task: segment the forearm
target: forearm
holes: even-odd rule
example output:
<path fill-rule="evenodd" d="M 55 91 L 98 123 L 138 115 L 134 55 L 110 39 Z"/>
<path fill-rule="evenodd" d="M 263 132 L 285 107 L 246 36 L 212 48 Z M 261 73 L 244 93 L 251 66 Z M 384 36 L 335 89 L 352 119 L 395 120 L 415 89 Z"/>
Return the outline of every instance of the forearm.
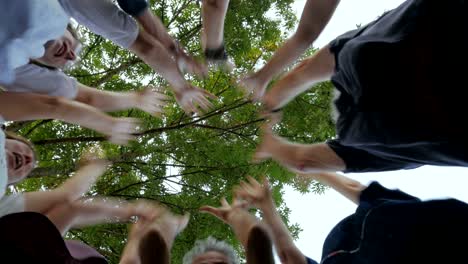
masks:
<path fill-rule="evenodd" d="M 53 191 L 62 195 L 63 199 L 71 203 L 81 198 L 91 187 L 96 181 L 99 176 L 100 176 L 106 171 L 108 162 L 103 160 L 96 160 L 98 161 L 93 161 L 81 167 L 74 175 Z"/>
<path fill-rule="evenodd" d="M 224 33 L 224 22 L 228 7 L 229 3 L 229 0 L 202 0 L 202 13 L 203 31 L 204 37 L 202 38 L 205 43 L 202 43 L 204 49 L 216 49 L 220 47 L 223 43 L 224 39 L 223 35 Z"/>
<path fill-rule="evenodd" d="M 107 223 L 126 222 L 130 220 L 132 206 L 127 202 L 116 202 L 116 200 L 108 200 L 101 198 L 94 198 L 91 200 L 78 200 L 72 203 L 62 203 L 56 206 L 47 212 L 47 217 L 53 222 L 63 235 L 71 228 L 84 227 L 99 224 Z"/>
<path fill-rule="evenodd" d="M 141 262 L 139 254 L 139 246 L 140 244 L 138 240 L 134 238 L 129 238 L 122 252 L 121 257 L 119 264 L 140 264 Z"/>
<path fill-rule="evenodd" d="M 282 263 L 287 264 L 292 263 L 296 264 L 305 263 L 305 257 L 301 252 L 295 245 L 292 237 L 287 227 L 284 223 L 279 213 L 276 208 L 272 199 L 270 197 L 269 201 L 266 201 L 260 208 L 263 213 L 263 220 L 271 231 L 276 251 Z"/>
<path fill-rule="evenodd" d="M 114 200 L 93 198 L 93 200 L 84 202 L 80 201 L 75 202 L 75 209 L 79 212 L 73 223 L 72 227 L 81 227 L 104 223 L 129 222 L 134 215 L 133 210 L 133 205 L 127 202 Z"/>
<path fill-rule="evenodd" d="M 0 114 L 5 120 L 12 121 L 18 121 L 44 119 L 58 119 L 70 123 L 79 125 L 102 132 L 105 132 L 114 125 L 114 119 L 102 112 L 88 105 L 78 102 L 59 97 L 28 93 L 0 92 Z"/>
<path fill-rule="evenodd" d="M 142 59 L 146 63 L 152 68 L 163 76 L 170 84 L 175 91 L 181 91 L 185 89 L 188 85 L 182 74 L 179 70 L 174 60 L 171 56 L 166 48 L 160 42 L 153 38 L 144 31 L 140 31 L 140 32 L 136 40 L 129 49 Z"/>
<path fill-rule="evenodd" d="M 45 214 L 50 210 L 56 207 L 63 202 L 64 198 L 61 193 L 52 191 L 38 191 L 36 192 L 30 192 L 24 193 L 24 211 L 29 212 L 35 212 Z"/>
<path fill-rule="evenodd" d="M 93 88 L 88 87 L 82 84 L 78 84 L 78 94 L 75 100 L 82 103 L 92 106 L 103 111 L 114 111 L 127 109 L 134 108 L 138 107 L 138 93 L 134 92 L 116 92 L 104 91 Z"/>
<path fill-rule="evenodd" d="M 44 214 L 62 204 L 71 204 L 81 197 L 84 193 L 88 191 L 91 185 L 95 182 L 96 178 L 102 174 L 105 170 L 105 165 L 92 163 L 82 167 L 77 173 L 59 187 L 53 190 L 49 191 L 28 192 L 24 194 L 25 206 L 25 211 L 31 211 Z"/>
<path fill-rule="evenodd" d="M 229 216 L 227 221 L 233 230 L 238 240 L 243 245 L 245 249 L 247 249 L 249 234 L 251 229 L 256 226 L 261 225 L 261 222 L 257 218 L 253 216 L 244 209 L 235 209 Z"/>
<path fill-rule="evenodd" d="M 332 16 L 340 0 L 308 0 L 305 5 L 300 21 L 299 25 L 294 35 L 284 43 L 282 47 L 278 49 L 269 62 L 257 73 L 257 77 L 264 82 L 269 82 L 273 77 L 277 75 L 286 67 L 291 64 L 306 51 L 317 38 L 323 30 Z"/>
<path fill-rule="evenodd" d="M 158 17 L 153 14 L 148 7 L 140 16 L 136 17 L 137 21 L 141 24 L 144 30 L 161 42 L 164 47 L 173 55 L 175 51 L 175 46 L 176 44 L 174 40 L 168 33 L 166 28 Z"/>
<path fill-rule="evenodd" d="M 366 186 L 357 181 L 336 173 L 328 172 L 321 172 L 317 173 L 307 176 L 309 176 L 323 184 L 328 186 L 332 188 L 356 204 L 359 204 L 359 200 L 361 193 L 366 187 Z"/>
<path fill-rule="evenodd" d="M 325 143 L 311 144 L 301 144 L 291 143 L 277 136 L 273 136 L 271 144 L 267 147 L 273 159 L 295 172 L 302 173 L 308 173 L 324 171 L 340 171 L 346 168 L 343 160 Z"/>
<path fill-rule="evenodd" d="M 334 60 L 334 55 L 329 50 L 328 45 L 317 52 L 311 57 L 303 61 L 294 69 L 274 85 L 270 91 L 265 95 L 264 100 L 267 108 L 271 110 L 281 108 L 299 94 L 311 88 L 313 85 L 323 81 L 329 80 L 333 74 L 335 65 Z"/>

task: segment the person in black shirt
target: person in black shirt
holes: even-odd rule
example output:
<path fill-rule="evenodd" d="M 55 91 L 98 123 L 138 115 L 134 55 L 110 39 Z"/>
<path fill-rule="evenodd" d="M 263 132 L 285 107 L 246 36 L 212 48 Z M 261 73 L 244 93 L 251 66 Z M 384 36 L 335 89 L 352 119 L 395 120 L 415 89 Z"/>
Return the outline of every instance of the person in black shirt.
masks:
<path fill-rule="evenodd" d="M 273 135 L 269 126 L 264 127 L 265 137 L 257 152 L 256 159 L 273 158 L 293 170 L 302 172 L 329 171 L 359 172 L 410 169 L 427 164 L 445 166 L 468 166 L 467 139 L 468 125 L 463 122 L 466 112 L 465 103 L 468 93 L 464 78 L 468 25 L 466 14 L 468 5 L 465 1 L 408 0 L 369 24 L 340 36 L 306 60 L 278 82 L 261 98 L 268 111 L 278 110 L 297 95 L 320 81 L 331 80 L 336 89 L 337 97 L 335 101 L 337 137 L 325 143 L 310 145 L 291 144 Z"/>
<path fill-rule="evenodd" d="M 468 233 L 466 223 L 468 219 L 468 204 L 452 199 L 422 201 L 415 197 L 398 190 L 390 190 L 375 182 L 367 186 L 341 175 L 332 173 L 319 173 L 310 176 L 322 183 L 328 185 L 358 205 L 355 213 L 340 221 L 331 231 L 324 242 L 322 256 L 320 263 L 326 264 L 335 263 L 344 263 L 348 264 L 357 263 L 401 264 L 420 263 L 468 263 L 468 257 L 464 250 Z M 261 184 L 249 177 L 249 182 L 241 183 L 241 187 L 236 190 L 237 197 L 244 199 L 252 206 L 261 210 L 264 222 L 269 230 L 281 262 L 287 264 L 317 264 L 317 262 L 305 256 L 294 244 L 293 240 L 276 209 L 272 197 L 270 189 L 266 180 Z M 319 218 L 324 212 L 316 212 L 315 218 Z M 311 207 L 303 210 L 313 210 Z"/>

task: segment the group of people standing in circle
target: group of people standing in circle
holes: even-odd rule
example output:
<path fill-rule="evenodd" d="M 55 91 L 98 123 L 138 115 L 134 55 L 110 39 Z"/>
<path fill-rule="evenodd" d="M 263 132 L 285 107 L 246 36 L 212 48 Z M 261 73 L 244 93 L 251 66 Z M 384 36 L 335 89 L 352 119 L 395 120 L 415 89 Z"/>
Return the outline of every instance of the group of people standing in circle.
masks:
<path fill-rule="evenodd" d="M 361 172 L 412 169 L 423 165 L 468 166 L 465 115 L 465 103 L 468 93 L 464 80 L 468 27 L 468 3 L 464 0 L 408 0 L 366 25 L 339 36 L 283 76 L 267 90 L 269 83 L 302 55 L 318 37 L 332 16 L 340 0 L 307 0 L 296 31 L 260 70 L 238 80 L 238 86 L 249 98 L 262 104 L 262 115 L 268 120 L 262 127 L 262 136 L 254 157 L 255 163 L 271 158 L 299 175 L 306 174 L 338 191 L 357 205 L 356 212 L 343 220 L 331 231 L 324 243 L 321 263 L 468 263 L 463 250 L 464 238 L 468 236 L 468 205 L 455 199 L 424 201 L 398 190 L 390 190 L 375 182 L 365 186 L 336 172 Z M 0 85 L 5 90 L 0 93 L 0 117 L 2 122 L 42 119 L 56 119 L 90 128 L 104 134 L 113 143 L 124 144 L 132 139 L 138 125 L 137 119 L 112 117 L 104 112 L 136 108 L 159 116 L 170 97 L 150 87 L 139 91 L 122 93 L 98 90 L 80 83 L 62 71 L 65 67 L 77 60 L 82 43 L 70 19 L 135 54 L 168 82 L 180 107 L 188 114 L 201 113 L 211 108 L 216 96 L 184 79 L 184 72 L 207 78 L 208 64 L 227 70 L 233 67 L 224 46 L 224 22 L 230 0 L 201 0 L 202 22 L 201 43 L 205 61 L 199 62 L 171 37 L 158 17 L 154 15 L 145 0 L 117 0 L 118 5 L 109 0 L 19 0 L 0 3 L 5 15 L 0 17 Z M 1 131 L 0 184 L 0 247 L 5 260 L 14 260 L 18 263 L 108 263 L 96 250 L 75 241 L 65 241 L 61 238 L 70 228 L 113 222 L 133 221 L 120 263 L 170 263 L 170 249 L 176 237 L 189 224 L 189 215 L 176 215 L 159 205 L 143 200 L 127 201 L 104 197 L 83 197 L 110 163 L 91 151 L 82 155 L 82 164 L 74 176 L 54 190 L 5 195 L 7 185 L 19 183 L 34 169 L 37 159 L 34 147 L 28 140 L 6 131 Z M 246 263 L 274 263 L 273 246 L 282 263 L 316 263 L 297 248 L 274 203 L 267 177 L 260 180 L 248 176 L 233 192 L 233 202 L 222 200 L 219 208 L 208 206 L 200 208 L 230 225 L 246 252 Z M 322 81 L 331 81 L 335 87 L 334 112 L 337 136 L 325 142 L 311 145 L 292 143 L 274 134 L 274 126 L 281 121 L 281 109 L 296 96 Z M 239 264 L 239 256 L 229 244 L 210 237 L 199 241 L 184 257 L 183 264 Z M 248 211 L 253 206 L 262 212 L 262 221 Z"/>

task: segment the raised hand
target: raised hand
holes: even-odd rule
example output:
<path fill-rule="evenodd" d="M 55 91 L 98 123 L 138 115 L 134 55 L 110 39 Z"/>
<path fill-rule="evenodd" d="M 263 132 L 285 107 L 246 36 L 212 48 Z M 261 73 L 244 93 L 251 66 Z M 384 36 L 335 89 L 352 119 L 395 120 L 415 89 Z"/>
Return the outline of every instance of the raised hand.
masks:
<path fill-rule="evenodd" d="M 207 111 L 214 105 L 206 98 L 217 99 L 217 97 L 207 91 L 191 85 L 187 85 L 183 90 L 175 91 L 175 96 L 176 100 L 186 113 L 190 115 L 193 113 L 201 114 L 203 112 L 200 110 Z"/>
<path fill-rule="evenodd" d="M 266 177 L 263 177 L 263 182 L 261 184 L 251 176 L 247 176 L 248 182 L 242 181 L 239 186 L 235 189 L 235 193 L 237 197 L 242 199 L 246 201 L 251 205 L 261 209 L 271 205 L 272 201 L 273 202 L 270 188 L 269 183 Z"/>
<path fill-rule="evenodd" d="M 246 203 L 235 198 L 233 198 L 233 201 L 230 205 L 224 197 L 220 200 L 222 206 L 218 208 L 210 206 L 204 206 L 200 208 L 200 211 L 204 212 L 209 213 L 218 218 L 224 222 L 228 224 L 230 224 L 230 216 L 238 210 L 245 210 L 246 206 Z"/>
<path fill-rule="evenodd" d="M 147 86 L 144 90 L 137 92 L 136 97 L 136 107 L 146 112 L 155 116 L 160 116 L 163 111 L 164 107 L 170 99 L 169 97 L 164 94 L 160 92 L 152 86 Z"/>
<path fill-rule="evenodd" d="M 243 91 L 247 98 L 249 98 L 253 100 L 254 101 L 260 101 L 263 97 L 265 93 L 267 85 L 267 83 L 262 82 L 254 75 L 248 75 L 250 76 L 245 76 L 241 78 L 238 82 L 238 84 L 239 88 Z"/>
<path fill-rule="evenodd" d="M 133 140 L 136 136 L 132 135 L 138 131 L 139 120 L 134 118 L 112 118 L 111 125 L 108 127 L 103 127 L 103 131 L 99 131 L 109 136 L 109 141 L 120 145 L 124 145 L 128 143 L 128 141 Z"/>

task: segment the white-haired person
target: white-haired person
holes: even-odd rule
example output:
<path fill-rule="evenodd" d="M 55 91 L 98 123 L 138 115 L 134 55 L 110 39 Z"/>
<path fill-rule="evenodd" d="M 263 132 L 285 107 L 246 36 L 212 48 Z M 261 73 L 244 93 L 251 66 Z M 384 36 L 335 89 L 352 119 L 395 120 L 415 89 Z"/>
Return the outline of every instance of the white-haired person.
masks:
<path fill-rule="evenodd" d="M 185 254 L 183 260 L 183 264 L 200 264 L 204 263 L 209 264 L 209 263 L 226 264 L 239 264 L 239 258 L 234 248 L 229 244 L 223 241 L 218 240 L 212 237 L 207 238 L 202 240 L 197 240 L 193 248 Z"/>
<path fill-rule="evenodd" d="M 269 127 L 265 126 L 263 142 L 258 149 L 256 158 L 263 159 L 271 157 L 296 172 L 331 171 L 358 172 L 410 169 L 425 165 L 452 166 L 468 166 L 468 143 L 466 136 L 468 125 L 463 121 L 466 115 L 465 101 L 468 91 L 465 87 L 464 71 L 465 67 L 463 58 L 467 56 L 465 48 L 468 44 L 466 35 L 468 31 L 466 17 L 468 6 L 465 1 L 407 0 L 396 8 L 385 13 L 373 22 L 340 36 L 305 60 L 280 80 L 261 98 L 268 113 L 279 110 L 299 94 L 309 89 L 318 82 L 331 80 L 338 95 L 333 103 L 336 108 L 336 127 L 337 137 L 322 143 L 312 144 L 295 144 L 274 135 Z M 442 51 L 456 51 L 456 55 L 449 55 Z M 309 0 L 308 3 L 321 2 Z"/>
<path fill-rule="evenodd" d="M 165 264 L 169 264 L 171 260 L 170 255 L 170 251 L 175 238 L 186 226 L 189 220 L 188 215 L 182 216 L 176 216 L 170 213 L 160 217 L 154 222 L 144 222 L 136 227 L 139 239 L 135 239 L 132 243 L 128 243 L 124 251 L 121 263 L 150 264 L 160 263 Z M 223 198 L 221 201 L 222 206 L 218 208 L 210 206 L 204 206 L 199 210 L 212 214 L 224 222 L 230 225 L 234 232 L 236 237 L 245 249 L 247 262 L 251 264 L 273 264 L 274 260 L 272 251 L 271 242 L 268 236 L 265 226 L 245 209 L 245 204 L 236 199 L 230 204 Z M 233 247 L 225 242 L 210 237 L 206 239 L 196 241 L 194 247 L 186 253 L 183 259 L 183 264 L 236 264 L 240 263 L 236 252 Z"/>

